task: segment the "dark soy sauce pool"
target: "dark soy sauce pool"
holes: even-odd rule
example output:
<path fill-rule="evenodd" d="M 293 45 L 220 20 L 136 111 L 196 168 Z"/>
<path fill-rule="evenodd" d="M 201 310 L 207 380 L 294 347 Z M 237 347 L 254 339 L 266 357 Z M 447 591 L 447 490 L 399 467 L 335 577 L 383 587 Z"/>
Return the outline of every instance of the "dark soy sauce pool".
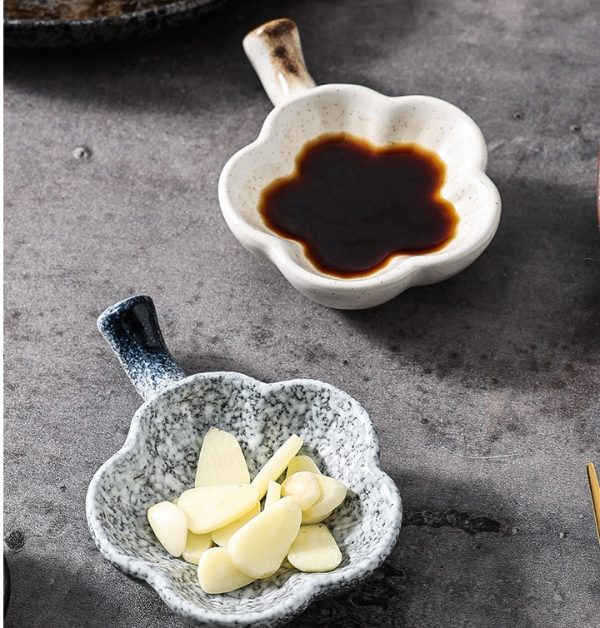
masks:
<path fill-rule="evenodd" d="M 455 234 L 459 218 L 452 204 L 441 197 L 440 190 L 444 182 L 446 169 L 444 162 L 435 154 L 415 144 L 401 144 L 379 147 L 352 135 L 342 133 L 321 135 L 305 145 L 296 158 L 296 168 L 292 174 L 274 181 L 261 192 L 259 210 L 267 226 L 279 235 L 301 243 L 308 258 L 321 272 L 344 278 L 354 278 L 371 274 L 386 265 L 393 256 L 400 254 L 420 255 L 437 251 L 444 247 Z"/>

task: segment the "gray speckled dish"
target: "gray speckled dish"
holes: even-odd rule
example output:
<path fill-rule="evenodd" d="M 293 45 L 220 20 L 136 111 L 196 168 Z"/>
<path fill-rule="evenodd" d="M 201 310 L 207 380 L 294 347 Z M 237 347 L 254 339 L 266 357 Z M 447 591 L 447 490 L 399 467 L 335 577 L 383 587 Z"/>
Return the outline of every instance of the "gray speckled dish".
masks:
<path fill-rule="evenodd" d="M 366 577 L 384 561 L 396 542 L 401 523 L 401 501 L 396 485 L 378 466 L 378 440 L 366 411 L 351 397 L 326 383 L 302 379 L 267 384 L 238 373 L 222 372 L 186 376 L 171 357 L 162 338 L 151 298 L 139 295 L 115 305 L 100 316 L 98 327 L 119 357 L 127 373 L 146 401 L 134 415 L 125 445 L 98 470 L 89 486 L 86 504 L 88 524 L 99 550 L 110 562 L 131 575 L 147 581 L 173 610 L 199 626 L 275 626 L 291 619 L 318 596 Z M 146 509 L 154 503 L 174 498 L 193 485 L 200 442 L 209 427 L 214 425 L 233 433 L 239 440 L 253 475 L 285 439 L 295 432 L 304 439 L 303 452 L 312 455 L 324 472 L 343 481 L 350 489 L 345 503 L 326 521 L 343 552 L 341 567 L 330 573 L 301 573 L 282 567 L 276 575 L 226 595 L 206 595 L 198 584 L 195 566 L 169 556 L 154 538 L 146 519 Z"/>

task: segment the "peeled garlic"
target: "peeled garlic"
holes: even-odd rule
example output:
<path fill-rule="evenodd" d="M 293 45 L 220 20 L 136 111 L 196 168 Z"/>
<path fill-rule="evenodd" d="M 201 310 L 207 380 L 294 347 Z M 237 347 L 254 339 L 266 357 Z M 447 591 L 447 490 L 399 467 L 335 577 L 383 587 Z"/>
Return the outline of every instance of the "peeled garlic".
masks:
<path fill-rule="evenodd" d="M 229 541 L 227 549 L 236 567 L 253 578 L 263 578 L 275 572 L 281 565 L 288 553 L 295 539 L 301 524 L 301 511 L 295 500 L 290 497 L 284 497 L 259 514 L 236 532 Z"/>
<path fill-rule="evenodd" d="M 305 572 L 326 572 L 338 567 L 342 559 L 342 555 L 332 534 L 324 524 L 301 526 L 297 536 L 287 557 L 290 563 L 299 570 Z"/>
<path fill-rule="evenodd" d="M 302 471 L 294 474 L 286 479 L 283 483 L 281 489 L 282 496 L 292 496 L 297 502 L 300 507 L 303 511 L 314 505 L 321 496 L 321 489 L 318 480 L 318 476 L 311 472 Z"/>
<path fill-rule="evenodd" d="M 324 475 L 317 475 L 316 478 L 320 486 L 321 491 L 321 495 L 315 504 L 302 512 L 302 525 L 318 523 L 327 517 L 336 508 L 342 503 L 346 495 L 347 489 L 342 483 L 335 479 Z"/>
<path fill-rule="evenodd" d="M 211 428 L 204 437 L 199 457 L 195 481 L 195 487 L 235 484 L 250 484 L 250 478 L 247 464 L 240 446 L 237 440 L 232 434 L 216 428 Z"/>
<path fill-rule="evenodd" d="M 265 509 L 276 502 L 281 498 L 281 493 L 282 487 L 278 482 L 270 481 L 268 485 L 265 501 L 264 507 Z"/>
<path fill-rule="evenodd" d="M 238 569 L 232 561 L 226 548 L 217 547 L 206 550 L 199 559 L 197 574 L 200 585 L 205 592 L 211 594 L 226 593 L 242 587 L 254 581 L 253 577 L 249 576 Z"/>
<path fill-rule="evenodd" d="M 209 594 L 227 593 L 257 580 L 272 577 L 284 564 L 287 569 L 295 568 L 305 572 L 325 572 L 336 568 L 342 560 L 341 552 L 327 527 L 319 523 L 344 501 L 347 489 L 341 482 L 323 475 L 310 456 L 297 455 L 304 441 L 298 436 L 293 434 L 276 451 L 251 481 L 243 451 L 234 436 L 222 430 L 211 428 L 204 438 L 199 457 L 195 481 L 196 488 L 185 491 L 171 502 L 162 502 L 148 509 L 148 520 L 159 541 L 170 554 L 198 566 L 197 575 L 202 589 Z M 287 474 L 281 485 L 277 481 L 287 469 Z M 261 501 L 264 496 L 264 508 L 261 513 Z M 214 542 L 221 547 L 211 547 Z"/>
<path fill-rule="evenodd" d="M 303 443 L 302 439 L 296 435 L 292 435 L 274 454 L 261 469 L 252 481 L 252 485 L 256 487 L 258 491 L 260 500 L 264 496 L 267 490 L 269 481 L 278 479 L 285 470 L 292 458 L 297 454 Z"/>
<path fill-rule="evenodd" d="M 147 511 L 147 515 L 148 521 L 154 533 L 161 544 L 168 553 L 175 557 L 180 556 L 185 548 L 187 535 L 188 534 L 186 516 L 180 508 L 171 502 L 164 501 L 150 507 Z"/>
<path fill-rule="evenodd" d="M 256 488 L 247 484 L 231 485 L 198 487 L 184 492 L 179 499 L 178 506 L 185 514 L 187 518 L 187 527 L 196 534 L 205 534 L 226 526 L 247 513 L 258 504 L 258 494 Z"/>
<path fill-rule="evenodd" d="M 185 561 L 191 564 L 197 565 L 202 554 L 211 547 L 212 543 L 211 535 L 209 534 L 198 535 L 188 531 L 186 544 L 182 554 L 182 556 Z"/>
<path fill-rule="evenodd" d="M 227 525 L 212 532 L 212 539 L 218 546 L 225 546 L 233 534 L 250 520 L 260 513 L 260 504 L 257 502 L 255 506 L 247 513 L 240 518 Z"/>
<path fill-rule="evenodd" d="M 289 477 L 294 474 L 303 471 L 308 471 L 317 474 L 321 474 L 321 472 L 314 461 L 309 456 L 305 455 L 298 455 L 291 459 L 287 469 L 287 473 L 286 477 Z"/>

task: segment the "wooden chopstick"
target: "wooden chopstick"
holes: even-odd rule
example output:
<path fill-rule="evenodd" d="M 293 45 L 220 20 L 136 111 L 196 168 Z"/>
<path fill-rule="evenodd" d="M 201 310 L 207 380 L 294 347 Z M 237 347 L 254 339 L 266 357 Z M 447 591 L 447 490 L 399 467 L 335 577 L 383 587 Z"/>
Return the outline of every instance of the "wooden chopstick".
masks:
<path fill-rule="evenodd" d="M 600 544 L 600 487 L 595 468 L 593 463 L 587 463 L 587 471 L 591 494 L 598 537 L 598 540 Z"/>

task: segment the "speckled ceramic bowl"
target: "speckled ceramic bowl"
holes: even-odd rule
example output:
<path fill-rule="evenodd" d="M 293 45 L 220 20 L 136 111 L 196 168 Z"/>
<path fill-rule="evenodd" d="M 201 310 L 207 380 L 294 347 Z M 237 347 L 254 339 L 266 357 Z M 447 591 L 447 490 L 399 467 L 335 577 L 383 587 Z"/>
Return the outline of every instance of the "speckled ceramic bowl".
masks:
<path fill-rule="evenodd" d="M 325 383 L 304 379 L 267 384 L 238 373 L 222 372 L 186 376 L 172 358 L 163 342 L 152 300 L 144 295 L 125 300 L 100 315 L 99 329 L 115 350 L 127 373 L 145 401 L 134 416 L 126 442 L 122 448 L 97 471 L 88 489 L 86 508 L 89 527 L 101 554 L 122 570 L 149 583 L 173 610 L 199 626 L 276 626 L 292 618 L 318 596 L 366 577 L 381 564 L 394 545 L 401 525 L 401 501 L 396 485 L 378 466 L 378 442 L 367 412 L 352 397 Z M 303 451 L 314 457 L 324 472 L 343 481 L 351 489 L 345 502 L 327 521 L 344 555 L 339 569 L 325 574 L 306 574 L 282 568 L 276 575 L 229 594 L 207 596 L 198 585 L 195 566 L 169 556 L 156 541 L 146 520 L 146 509 L 155 502 L 172 499 L 193 485 L 200 442 L 209 427 L 214 425 L 235 434 L 245 453 L 252 475 L 287 437 L 296 432 L 304 439 Z"/>
<path fill-rule="evenodd" d="M 340 309 L 360 309 L 376 306 L 395 297 L 410 287 L 435 283 L 451 277 L 471 264 L 486 248 L 495 234 L 500 219 L 500 198 L 496 187 L 486 175 L 487 149 L 482 133 L 470 117 L 454 105 L 433 97 L 417 95 L 389 97 L 362 86 L 346 84 L 315 85 L 305 66 L 297 28 L 291 20 L 281 19 L 266 24 L 249 33 L 244 40 L 244 48 L 275 107 L 267 117 L 257 139 L 234 155 L 223 168 L 219 183 L 219 200 L 223 215 L 230 229 L 243 246 L 258 256 L 273 263 L 298 291 L 320 304 Z M 440 192 L 443 197 L 452 203 L 459 217 L 456 235 L 439 250 L 421 255 L 396 254 L 382 267 L 368 275 L 355 278 L 340 278 L 321 271 L 311 262 L 300 243 L 276 234 L 267 226 L 258 210 L 260 192 L 276 179 L 290 175 L 295 169 L 295 159 L 306 143 L 326 133 L 346 133 L 366 139 L 376 147 L 415 143 L 439 156 L 446 166 L 446 176 Z"/>

